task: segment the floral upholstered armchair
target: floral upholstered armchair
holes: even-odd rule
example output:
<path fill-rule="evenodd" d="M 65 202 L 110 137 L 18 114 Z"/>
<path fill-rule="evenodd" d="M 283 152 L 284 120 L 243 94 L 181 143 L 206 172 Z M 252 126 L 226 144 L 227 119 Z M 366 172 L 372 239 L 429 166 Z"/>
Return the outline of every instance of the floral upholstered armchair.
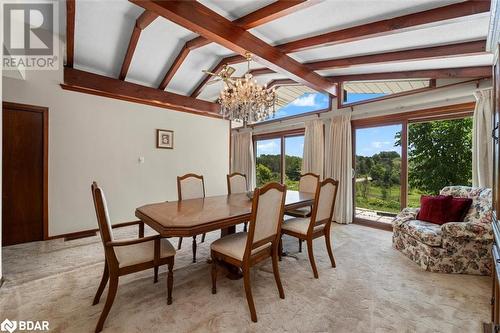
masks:
<path fill-rule="evenodd" d="M 491 246 L 493 241 L 492 220 L 492 191 L 488 188 L 477 188 L 461 186 L 447 186 L 440 191 L 440 195 L 449 195 L 462 198 L 471 198 L 473 202 L 463 222 L 451 222 L 440 225 L 418 220 L 417 215 L 420 208 L 406 208 L 393 220 L 393 247 L 401 252 L 421 266 L 425 270 L 436 272 L 488 275 L 491 273 Z"/>

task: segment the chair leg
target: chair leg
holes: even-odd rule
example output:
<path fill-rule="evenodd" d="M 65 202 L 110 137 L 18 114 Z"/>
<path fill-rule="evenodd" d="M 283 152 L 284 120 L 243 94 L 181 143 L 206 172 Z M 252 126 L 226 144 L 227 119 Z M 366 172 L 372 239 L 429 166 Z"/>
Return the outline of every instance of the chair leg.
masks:
<path fill-rule="evenodd" d="M 206 233 L 204 233 L 203 232 L 201 241 L 202 243 L 205 242 Z"/>
<path fill-rule="evenodd" d="M 178 250 L 180 250 L 181 249 L 183 237 L 179 237 L 178 244 Z"/>
<path fill-rule="evenodd" d="M 244 285 L 247 301 L 250 310 L 251 316 L 251 318 L 253 322 L 257 322 L 257 319 L 255 307 L 251 290 L 250 279 L 250 275 L 249 268 L 243 268 L 243 271 Z"/>
<path fill-rule="evenodd" d="M 279 240 L 278 249 L 278 257 L 279 261 L 282 261 L 283 248 L 282 239 L 282 234 Z"/>
<path fill-rule="evenodd" d="M 108 294 L 105 305 L 102 312 L 97 324 L 95 331 L 97 333 L 101 331 L 102 331 L 103 326 L 106 319 L 112 306 L 114 299 L 116 295 L 118 284 L 118 276 L 115 276 L 111 275 L 110 278 L 109 285 Z"/>
<path fill-rule="evenodd" d="M 195 263 L 196 263 L 196 254 L 197 246 L 196 241 L 197 243 L 196 236 L 193 236 L 192 245 L 193 258 L 192 262 Z"/>
<path fill-rule="evenodd" d="M 299 253 L 303 252 L 302 251 L 302 240 L 301 239 L 297 240 L 299 241 Z"/>
<path fill-rule="evenodd" d="M 281 300 L 285 298 L 284 292 L 280 278 L 279 272 L 278 261 L 278 250 L 279 249 L 275 248 L 273 249 L 272 258 L 273 272 L 278 289 Z"/>
<path fill-rule="evenodd" d="M 172 263 L 169 263 L 168 266 L 167 286 L 167 293 L 168 291 L 167 298 L 167 303 L 168 305 L 172 304 L 172 299 L 173 281 L 173 266 L 174 264 L 172 260 Z"/>
<path fill-rule="evenodd" d="M 104 269 L 100 284 L 97 291 L 92 305 L 95 305 L 99 303 L 100 299 L 101 296 L 104 290 L 106 285 L 109 278 L 109 272 L 107 262 L 105 261 L 104 265 Z"/>
<path fill-rule="evenodd" d="M 143 238 L 144 236 L 144 222 L 140 222 L 139 224 L 139 228 L 138 235 L 139 233 L 139 238 Z"/>
<path fill-rule="evenodd" d="M 158 281 L 158 274 L 159 266 L 155 266 L 154 269 L 154 283 L 157 283 Z"/>
<path fill-rule="evenodd" d="M 248 222 L 245 222 L 244 225 L 243 231 L 246 232 L 247 232 L 247 228 Z"/>
<path fill-rule="evenodd" d="M 335 268 L 336 266 L 335 260 L 333 254 L 331 246 L 330 232 L 329 228 L 327 228 L 328 230 L 325 229 L 325 239 L 327 250 L 331 263 L 332 267 Z"/>
<path fill-rule="evenodd" d="M 212 285 L 212 294 L 216 294 L 216 289 L 217 271 L 217 260 L 216 258 L 212 258 L 212 267 L 211 271 Z"/>
<path fill-rule="evenodd" d="M 318 272 L 317 269 L 314 258 L 313 251 L 313 241 L 312 239 L 308 239 L 307 242 L 307 247 L 309 259 L 313 272 L 315 278 L 319 278 Z"/>

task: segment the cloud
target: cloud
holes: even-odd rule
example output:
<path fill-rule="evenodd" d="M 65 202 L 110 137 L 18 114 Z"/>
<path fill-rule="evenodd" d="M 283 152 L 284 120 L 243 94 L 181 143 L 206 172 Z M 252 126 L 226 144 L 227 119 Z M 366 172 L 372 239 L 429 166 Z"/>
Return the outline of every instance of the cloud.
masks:
<path fill-rule="evenodd" d="M 388 141 L 375 141 L 371 143 L 372 147 L 376 148 L 380 148 L 385 147 L 392 146 L 393 143 Z"/>
<path fill-rule="evenodd" d="M 257 141 L 257 155 L 259 156 L 262 154 L 275 154 L 279 153 L 279 149 L 278 144 L 276 140 L 269 140 L 271 141 L 267 141 L 261 142 L 263 141 Z"/>
<path fill-rule="evenodd" d="M 308 106 L 310 107 L 317 106 L 317 104 L 315 100 L 316 94 L 306 94 L 296 99 L 291 103 L 289 104 L 296 106 L 302 106 L 300 107 Z"/>

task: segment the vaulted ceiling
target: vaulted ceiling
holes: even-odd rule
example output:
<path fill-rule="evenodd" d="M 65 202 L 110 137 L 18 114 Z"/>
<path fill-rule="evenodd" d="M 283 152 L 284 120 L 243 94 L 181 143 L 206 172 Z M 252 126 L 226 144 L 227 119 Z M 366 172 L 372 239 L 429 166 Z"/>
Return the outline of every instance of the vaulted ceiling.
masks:
<path fill-rule="evenodd" d="M 208 78 L 201 70 L 220 70 L 222 64 L 231 63 L 238 77 L 246 72 L 246 63 L 242 62 L 241 51 L 248 50 L 257 55 L 251 65 L 258 81 L 263 84 L 274 80 L 291 79 L 318 91 L 334 93 L 336 78 L 363 80 L 364 74 L 404 72 L 403 78 L 411 78 L 421 73 L 423 79 L 437 77 L 480 77 L 486 72 L 482 66 L 491 66 L 494 56 L 484 51 L 489 24 L 489 1 L 423 0 L 387 0 L 383 1 L 361 0 L 324 0 L 294 1 L 248 0 L 228 1 L 202 0 L 198 2 L 182 1 L 75 1 L 68 0 L 69 10 L 74 5 L 74 61 L 69 67 L 159 90 L 211 102 L 215 101 L 221 88 L 221 83 L 206 85 Z M 448 70 L 466 67 L 469 71 Z M 204 15 L 214 19 L 206 21 Z M 394 74 L 389 78 L 397 79 Z"/>

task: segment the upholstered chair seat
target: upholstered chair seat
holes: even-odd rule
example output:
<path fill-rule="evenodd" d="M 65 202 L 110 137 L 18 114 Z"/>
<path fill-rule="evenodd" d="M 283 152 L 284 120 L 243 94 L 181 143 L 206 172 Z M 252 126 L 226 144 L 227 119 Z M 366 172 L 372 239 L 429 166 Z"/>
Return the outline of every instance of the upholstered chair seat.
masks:
<path fill-rule="evenodd" d="M 211 249 L 225 255 L 229 256 L 238 260 L 243 260 L 243 256 L 244 254 L 248 236 L 247 232 L 238 232 L 224 237 L 217 240 L 211 244 Z M 252 250 L 252 254 L 255 254 L 260 251 L 271 246 L 271 242 L 270 242 Z"/>
<path fill-rule="evenodd" d="M 310 218 L 290 218 L 292 219 L 285 220 L 281 227 L 283 231 L 284 230 L 293 232 L 298 233 L 303 235 L 307 235 L 308 230 L 310 223 Z M 325 225 L 326 224 L 322 224 L 314 227 L 314 232 L 324 229 Z"/>
<path fill-rule="evenodd" d="M 119 246 L 115 248 L 115 254 L 120 268 L 154 260 L 154 240 L 149 241 L 125 246 Z M 167 239 L 164 238 L 160 240 L 160 258 L 165 258 L 173 256 L 176 254 L 175 248 L 173 246 Z"/>

